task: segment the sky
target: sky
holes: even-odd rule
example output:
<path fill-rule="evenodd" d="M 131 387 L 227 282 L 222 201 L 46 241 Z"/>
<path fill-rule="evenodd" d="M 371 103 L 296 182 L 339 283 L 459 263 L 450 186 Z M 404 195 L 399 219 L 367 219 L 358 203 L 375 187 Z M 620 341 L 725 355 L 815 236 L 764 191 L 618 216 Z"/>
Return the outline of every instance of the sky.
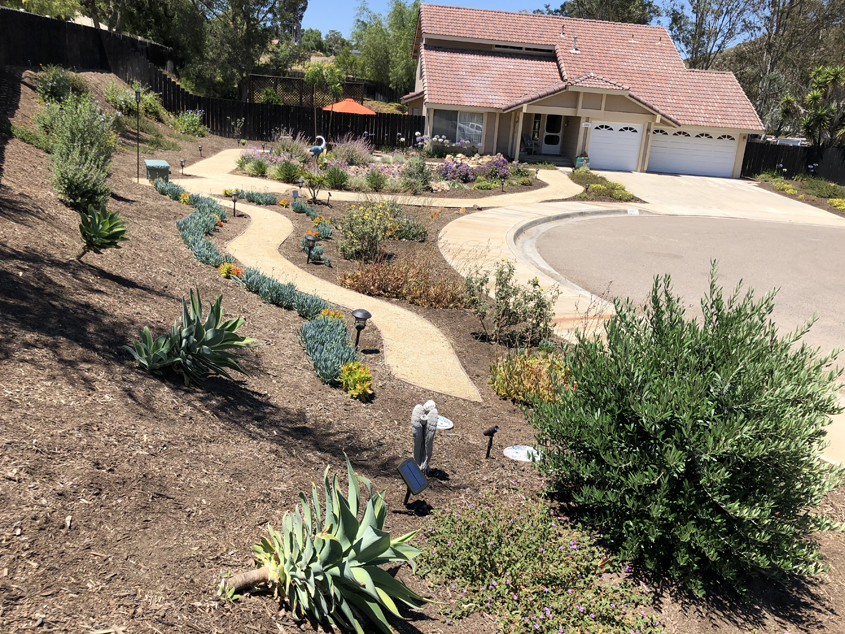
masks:
<path fill-rule="evenodd" d="M 320 30 L 324 37 L 329 30 L 339 30 L 345 37 L 349 37 L 359 0 L 310 0 L 303 21 L 303 28 L 312 28 Z M 436 0 L 433 4 L 438 4 L 507 11 L 534 10 L 543 8 L 548 0 Z M 368 0 L 369 8 L 377 13 L 386 14 L 388 9 L 388 0 Z M 554 6 L 560 6 L 561 0 L 552 0 L 548 3 Z"/>

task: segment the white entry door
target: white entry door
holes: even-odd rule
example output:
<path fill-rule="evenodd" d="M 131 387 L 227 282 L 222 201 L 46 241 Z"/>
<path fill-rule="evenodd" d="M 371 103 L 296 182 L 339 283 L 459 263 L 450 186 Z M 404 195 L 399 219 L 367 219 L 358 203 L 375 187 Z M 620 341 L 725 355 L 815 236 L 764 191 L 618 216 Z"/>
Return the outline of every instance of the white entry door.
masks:
<path fill-rule="evenodd" d="M 588 154 L 591 168 L 624 171 L 635 171 L 637 168 L 643 124 L 615 123 L 594 123 L 590 135 Z"/>
<path fill-rule="evenodd" d="M 562 136 L 563 118 L 561 115 L 553 115 L 551 114 L 546 116 L 545 130 L 542 136 L 542 141 L 541 154 L 552 154 L 556 155 L 560 153 L 560 148 Z"/>
<path fill-rule="evenodd" d="M 652 135 L 647 171 L 654 172 L 710 176 L 731 177 L 737 152 L 737 138 L 731 134 L 722 134 L 691 130 L 671 130 L 655 128 Z"/>

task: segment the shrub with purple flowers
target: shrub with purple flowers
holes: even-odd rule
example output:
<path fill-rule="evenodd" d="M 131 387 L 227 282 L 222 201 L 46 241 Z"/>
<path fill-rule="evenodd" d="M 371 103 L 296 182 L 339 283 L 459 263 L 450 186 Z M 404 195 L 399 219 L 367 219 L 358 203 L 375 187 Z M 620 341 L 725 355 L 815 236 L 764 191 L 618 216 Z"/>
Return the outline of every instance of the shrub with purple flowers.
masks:
<path fill-rule="evenodd" d="M 365 137 L 355 137 L 352 133 L 348 133 L 333 143 L 330 154 L 332 159 L 345 162 L 349 166 L 355 166 L 366 165 L 372 161 L 373 144 Z"/>
<path fill-rule="evenodd" d="M 455 181 L 463 183 L 473 182 L 476 177 L 476 169 L 466 163 L 455 161 L 446 161 L 437 167 L 437 174 L 444 180 L 449 181 Z"/>
<path fill-rule="evenodd" d="M 451 598 L 441 612 L 446 619 L 456 619 L 477 611 L 496 617 L 498 632 L 536 632 L 545 634 L 587 632 L 655 634 L 662 631 L 662 616 L 649 607 L 648 587 L 627 582 L 616 563 L 584 533 L 570 525 L 567 518 L 557 516 L 540 500 L 531 497 L 516 506 L 505 503 L 501 492 L 487 491 L 474 502 L 433 512 L 419 532 L 425 541 L 418 559 L 419 572 L 427 578 L 429 585 L 444 585 Z M 620 572 L 610 573 L 611 566 Z"/>

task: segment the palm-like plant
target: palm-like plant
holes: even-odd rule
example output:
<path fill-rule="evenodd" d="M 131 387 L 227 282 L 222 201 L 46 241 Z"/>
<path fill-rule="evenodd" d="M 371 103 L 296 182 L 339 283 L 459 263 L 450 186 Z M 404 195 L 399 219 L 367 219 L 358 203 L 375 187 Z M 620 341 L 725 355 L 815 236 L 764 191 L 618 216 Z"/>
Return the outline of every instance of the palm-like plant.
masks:
<path fill-rule="evenodd" d="M 392 540 L 383 529 L 386 513 L 383 491 L 373 496 L 369 480 L 355 474 L 347 457 L 348 497 L 340 491 L 336 475 L 330 483 L 327 468 L 324 475 L 325 509 L 323 515 L 316 486 L 312 484 L 313 504 L 304 493 L 300 493 L 301 501 L 295 513 L 284 515 L 281 533 L 268 526 L 269 535 L 253 548 L 259 568 L 221 581 L 220 592 L 229 595 L 255 584 L 267 582 L 280 600 L 287 599 L 294 611 L 305 615 L 314 622 L 364 634 L 359 618 L 365 616 L 382 632 L 389 634 L 393 631 L 387 622 L 384 610 L 400 618 L 396 601 L 417 609 L 425 600 L 378 566 L 385 563 L 406 561 L 414 567 L 414 558 L 421 552 L 409 544 L 417 530 Z M 360 502 L 359 478 L 365 485 L 369 494 L 361 521 L 357 519 Z"/>
<path fill-rule="evenodd" d="M 237 361 L 240 356 L 227 350 L 249 347 L 255 343 L 255 339 L 239 336 L 235 333 L 246 321 L 242 318 L 223 321 L 222 312 L 222 295 L 218 296 L 213 304 L 210 303 L 208 315 L 203 322 L 202 307 L 199 290 L 195 294 L 191 289 L 189 305 L 183 296 L 181 319 L 177 320 L 171 330 L 169 353 L 173 359 L 172 366 L 184 376 L 185 385 L 189 385 L 191 380 L 200 382 L 210 374 L 218 374 L 231 379 L 226 368 L 244 373 Z"/>
<path fill-rule="evenodd" d="M 126 230 L 125 224 L 116 211 L 112 212 L 106 210 L 105 205 L 101 205 L 99 209 L 93 206 L 89 205 L 87 213 L 80 213 L 81 219 L 79 230 L 84 244 L 82 253 L 76 258 L 80 260 L 90 250 L 100 255 L 103 249 L 116 248 L 121 248 L 119 243 L 128 240 L 125 236 Z"/>

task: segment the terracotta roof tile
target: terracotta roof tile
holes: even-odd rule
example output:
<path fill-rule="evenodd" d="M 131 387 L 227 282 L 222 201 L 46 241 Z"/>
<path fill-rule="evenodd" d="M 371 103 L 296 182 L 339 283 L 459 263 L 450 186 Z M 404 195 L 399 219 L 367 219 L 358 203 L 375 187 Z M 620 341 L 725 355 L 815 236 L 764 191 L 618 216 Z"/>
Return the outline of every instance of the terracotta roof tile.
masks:
<path fill-rule="evenodd" d="M 515 54 L 465 49 L 447 49 L 425 45 L 422 50 L 423 75 L 426 94 L 426 102 L 474 107 L 501 108 L 527 95 L 539 92 L 553 85 L 561 85 L 559 89 L 563 88 L 557 62 L 554 58 L 525 54 Z"/>
<path fill-rule="evenodd" d="M 437 55 L 432 69 L 424 65 L 427 102 L 465 105 L 506 104 L 513 108 L 521 95 L 526 97 L 522 103 L 538 98 L 533 95 L 547 93 L 568 78 L 573 85 L 589 87 L 627 87 L 632 97 L 679 124 L 761 130 L 763 126 L 756 112 L 732 74 L 687 70 L 665 27 L 638 25 L 425 4 L 421 6 L 418 34 L 555 47 L 555 59 L 534 56 L 503 55 L 463 49 Z M 555 61 L 557 76 L 550 72 L 548 64 Z"/>

